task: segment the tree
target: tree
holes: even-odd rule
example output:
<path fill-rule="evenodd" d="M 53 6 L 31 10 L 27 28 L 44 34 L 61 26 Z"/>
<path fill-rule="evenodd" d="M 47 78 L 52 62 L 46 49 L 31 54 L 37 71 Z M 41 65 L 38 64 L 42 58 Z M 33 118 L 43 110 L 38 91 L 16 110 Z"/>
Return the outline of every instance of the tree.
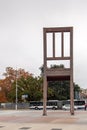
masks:
<path fill-rule="evenodd" d="M 13 94 L 12 91 L 14 90 L 14 86 L 13 88 L 16 79 L 17 77 L 17 80 L 21 78 L 22 77 L 26 78 L 25 79 L 29 76 L 31 76 L 33 75 L 27 72 L 23 69 L 21 69 L 21 68 L 17 70 L 12 68 L 13 67 L 7 67 L 6 70 L 5 74 L 4 72 L 3 74 L 5 78 L 3 79 L 1 84 L 0 85 L 3 89 L 4 90 L 4 94 L 2 95 L 5 95 L 5 99 L 7 99 L 4 101 L 9 101 L 13 99 L 12 97 L 14 97 L 15 100 L 15 91 Z M 8 96 L 9 94 L 10 96 L 11 97 Z"/>
<path fill-rule="evenodd" d="M 25 79 L 26 78 L 22 77 L 21 78 L 17 80 L 18 95 L 18 100 L 19 102 L 23 101 L 22 97 L 23 95 L 27 95 L 26 101 L 35 101 L 43 99 L 42 98 L 42 81 L 41 77 L 37 77 L 29 76 Z M 11 101 L 15 102 L 16 96 L 15 92 L 16 90 L 15 91 L 16 87 L 16 82 L 14 82 L 12 88 L 12 89 L 8 95 L 8 96 L 10 100 Z"/>
<path fill-rule="evenodd" d="M 52 98 L 56 100 L 65 100 L 70 98 L 70 93 L 69 95 L 70 91 L 69 81 L 49 81 L 48 84 L 48 88 L 49 88 L 53 89 L 54 95 Z M 48 98 L 51 99 L 51 98 L 52 97 Z"/>
<path fill-rule="evenodd" d="M 5 87 L 3 86 L 3 82 L 5 81 L 1 80 L 0 81 L 0 102 L 6 102 L 7 100 L 5 94 Z"/>

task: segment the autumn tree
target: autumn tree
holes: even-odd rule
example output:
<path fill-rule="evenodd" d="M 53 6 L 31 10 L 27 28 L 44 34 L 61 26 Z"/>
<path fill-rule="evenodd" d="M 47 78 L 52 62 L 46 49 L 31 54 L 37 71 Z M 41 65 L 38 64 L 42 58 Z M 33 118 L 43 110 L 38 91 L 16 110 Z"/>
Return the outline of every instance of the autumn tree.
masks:
<path fill-rule="evenodd" d="M 5 93 L 6 95 L 5 88 L 3 85 L 4 81 L 2 80 L 0 80 L 0 102 L 6 102 L 7 101 L 6 97 Z"/>
<path fill-rule="evenodd" d="M 21 78 L 22 77 L 26 78 L 25 79 L 30 76 L 32 76 L 32 74 L 28 72 L 27 72 L 23 69 L 21 69 L 21 68 L 17 70 L 12 68 L 13 67 L 8 67 L 7 66 L 6 71 L 7 72 L 3 73 L 4 79 L 2 79 L 2 83 L 1 81 L 0 85 L 2 88 L 3 91 L 4 89 L 3 93 L 3 97 L 5 97 L 6 101 L 10 100 L 8 99 L 8 95 L 12 89 L 13 84 L 15 81 L 17 77 L 17 80 Z M 0 95 L 1 95 L 1 94 L 0 93 Z"/>

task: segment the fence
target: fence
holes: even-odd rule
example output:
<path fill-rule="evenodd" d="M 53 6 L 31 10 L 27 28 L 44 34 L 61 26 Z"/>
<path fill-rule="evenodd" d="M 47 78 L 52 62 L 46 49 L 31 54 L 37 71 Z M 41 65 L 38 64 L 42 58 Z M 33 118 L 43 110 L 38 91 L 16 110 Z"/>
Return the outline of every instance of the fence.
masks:
<path fill-rule="evenodd" d="M 0 103 L 0 109 L 15 109 L 16 104 L 14 103 Z M 29 109 L 29 103 L 18 103 L 17 106 L 18 109 Z"/>

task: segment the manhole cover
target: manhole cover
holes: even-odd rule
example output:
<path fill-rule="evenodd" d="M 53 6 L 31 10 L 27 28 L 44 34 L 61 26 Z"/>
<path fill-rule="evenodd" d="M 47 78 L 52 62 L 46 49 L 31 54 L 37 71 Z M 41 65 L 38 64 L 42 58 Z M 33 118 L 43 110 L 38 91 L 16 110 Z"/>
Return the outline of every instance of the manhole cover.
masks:
<path fill-rule="evenodd" d="M 6 127 L 4 126 L 0 126 L 0 128 Z"/>
<path fill-rule="evenodd" d="M 27 130 L 31 128 L 32 127 L 23 127 L 19 129 L 23 130 Z"/>
<path fill-rule="evenodd" d="M 52 129 L 50 130 L 61 130 L 63 129 L 54 128 Z"/>

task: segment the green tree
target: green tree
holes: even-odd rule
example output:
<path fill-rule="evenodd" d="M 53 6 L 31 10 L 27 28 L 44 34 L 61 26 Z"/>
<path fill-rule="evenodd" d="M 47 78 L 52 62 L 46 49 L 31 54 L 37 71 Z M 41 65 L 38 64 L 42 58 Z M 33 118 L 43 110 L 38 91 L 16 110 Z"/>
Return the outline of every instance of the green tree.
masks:
<path fill-rule="evenodd" d="M 36 77 L 30 76 L 25 79 L 23 76 L 21 78 L 17 80 L 18 95 L 18 100 L 19 102 L 23 101 L 22 97 L 23 95 L 27 95 L 28 97 L 27 96 L 26 101 L 34 101 L 35 99 L 35 101 L 43 99 L 42 98 L 42 78 L 40 77 Z M 16 82 L 14 82 L 12 86 L 12 88 L 8 96 L 11 101 L 15 102 L 16 96 L 16 92 L 15 94 L 16 88 Z"/>
<path fill-rule="evenodd" d="M 53 89 L 54 95 L 54 97 L 52 97 L 53 99 L 58 100 L 65 100 L 70 98 L 70 96 L 69 92 L 70 94 L 69 90 L 70 92 L 69 81 L 51 81 L 49 82 L 48 83 L 48 88 L 49 88 Z M 51 97 L 50 96 L 50 98 L 51 98 Z"/>

